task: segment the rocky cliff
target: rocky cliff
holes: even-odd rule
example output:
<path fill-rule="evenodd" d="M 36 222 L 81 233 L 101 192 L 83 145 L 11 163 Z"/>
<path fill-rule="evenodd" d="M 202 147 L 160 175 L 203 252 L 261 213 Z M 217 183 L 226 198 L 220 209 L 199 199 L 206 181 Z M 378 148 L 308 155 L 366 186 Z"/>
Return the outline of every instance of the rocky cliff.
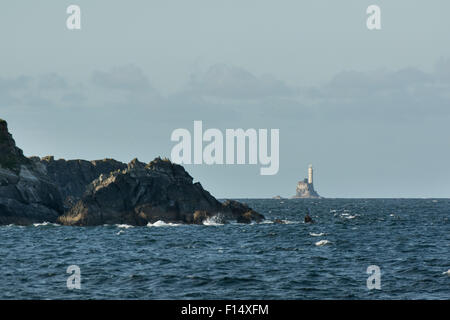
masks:
<path fill-rule="evenodd" d="M 89 184 L 103 174 L 108 174 L 113 171 L 127 169 L 127 164 L 111 159 L 107 159 L 91 161 L 81 160 L 65 160 L 63 159 L 55 160 L 53 156 L 48 156 L 41 159 L 36 157 L 30 158 L 36 163 L 41 166 L 50 180 L 54 182 L 59 189 L 62 195 L 64 201 L 64 205 L 67 210 L 75 204 L 81 197 Z"/>
<path fill-rule="evenodd" d="M 316 192 L 312 183 L 308 183 L 307 179 L 298 182 L 296 190 L 296 194 L 292 197 L 295 198 L 321 198 L 319 194 Z"/>
<path fill-rule="evenodd" d="M 128 165 L 111 159 L 92 161 L 55 159 L 50 156 L 41 159 L 37 157 L 26 158 L 21 150 L 17 148 L 5 121 L 0 120 L 0 224 L 29 224 L 37 222 L 58 222 L 65 225 L 76 225 L 81 226 L 124 223 L 134 225 L 143 225 L 160 220 L 167 222 L 192 223 L 200 223 L 214 216 L 224 222 L 231 220 L 246 223 L 262 221 L 264 217 L 244 204 L 234 201 L 219 202 L 186 172 L 184 168 L 169 161 L 157 158 L 148 164 L 133 160 Z"/>
<path fill-rule="evenodd" d="M 14 140 L 8 130 L 6 121 L 0 119 L 0 225 L 5 224 L 15 224 L 24 225 L 44 221 L 55 222 L 59 216 L 63 213 L 62 200 L 60 192 L 56 185 L 48 178 L 40 166 L 36 166 L 34 163 L 24 156 L 22 150 L 17 148 Z"/>
<path fill-rule="evenodd" d="M 168 160 L 157 158 L 148 164 L 142 163 L 136 159 L 131 162 L 126 169 L 112 172 L 108 175 L 102 175 L 88 186 L 86 193 L 74 206 L 70 211 L 59 218 L 59 222 L 66 225 L 91 225 L 114 224 L 146 225 L 161 220 L 166 222 L 189 223 L 201 223 L 206 219 L 217 215 L 224 221 L 231 219 L 246 223 L 264 219 L 264 217 L 245 205 L 230 201 L 223 204 L 217 200 L 198 183 L 193 183 L 193 179 L 182 166 L 172 163 Z"/>
<path fill-rule="evenodd" d="M 8 126 L 6 121 L 0 118 L 0 167 L 4 169 L 18 172 L 21 165 L 26 165 L 30 163 L 29 159 L 24 156 L 22 150 L 17 147 L 14 140 L 12 136 L 8 130 Z"/>

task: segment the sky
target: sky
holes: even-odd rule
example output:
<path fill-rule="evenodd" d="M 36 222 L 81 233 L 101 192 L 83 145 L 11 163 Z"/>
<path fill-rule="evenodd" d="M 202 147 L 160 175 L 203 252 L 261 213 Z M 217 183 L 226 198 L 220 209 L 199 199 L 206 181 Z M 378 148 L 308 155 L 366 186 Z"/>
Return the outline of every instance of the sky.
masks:
<path fill-rule="evenodd" d="M 204 128 L 280 129 L 280 166 L 278 174 L 264 177 L 259 174 L 260 165 L 185 165 L 188 172 L 217 198 L 252 198 L 295 195 L 296 182 L 306 177 L 308 164 L 312 163 L 315 170 L 315 187 L 323 197 L 450 197 L 450 42 L 448 38 L 450 27 L 450 2 L 443 0 L 417 1 L 413 0 L 279 1 L 269 0 L 113 1 L 109 0 L 35 1 L 1 1 L 0 8 L 0 116 L 7 121 L 17 143 L 27 156 L 53 155 L 57 158 L 93 160 L 108 157 L 127 162 L 134 158 L 147 162 L 158 156 L 169 157 L 175 143 L 169 140 L 174 129 L 183 128 L 193 131 L 193 120 L 202 120 Z M 68 30 L 66 9 L 71 3 L 81 7 L 81 30 Z M 368 30 L 366 8 L 374 3 L 381 8 L 381 30 Z"/>

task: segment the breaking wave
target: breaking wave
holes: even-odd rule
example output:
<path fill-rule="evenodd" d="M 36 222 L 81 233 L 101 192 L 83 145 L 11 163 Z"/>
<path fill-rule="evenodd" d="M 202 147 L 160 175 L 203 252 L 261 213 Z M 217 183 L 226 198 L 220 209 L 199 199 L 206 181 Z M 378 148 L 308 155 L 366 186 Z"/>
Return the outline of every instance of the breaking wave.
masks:
<path fill-rule="evenodd" d="M 203 221 L 203 225 L 208 226 L 219 226 L 224 225 L 223 221 L 218 215 L 210 217 Z"/>
<path fill-rule="evenodd" d="M 115 226 L 119 228 L 125 228 L 123 229 L 133 228 L 134 226 L 126 224 L 116 224 Z"/>
<path fill-rule="evenodd" d="M 317 237 L 323 236 L 327 234 L 324 233 L 310 233 L 309 232 L 310 236 Z"/>
<path fill-rule="evenodd" d="M 328 240 L 321 240 L 315 243 L 316 246 L 323 246 L 329 244 L 330 244 L 332 243 Z"/>
<path fill-rule="evenodd" d="M 44 223 L 34 223 L 33 225 L 34 227 L 45 226 L 60 226 L 59 224 L 47 222 L 42 222 Z"/>
<path fill-rule="evenodd" d="M 147 225 L 147 227 L 157 227 L 174 226 L 179 226 L 182 224 L 171 223 L 167 223 L 163 221 L 159 220 L 154 223 L 153 224 L 149 222 Z"/>

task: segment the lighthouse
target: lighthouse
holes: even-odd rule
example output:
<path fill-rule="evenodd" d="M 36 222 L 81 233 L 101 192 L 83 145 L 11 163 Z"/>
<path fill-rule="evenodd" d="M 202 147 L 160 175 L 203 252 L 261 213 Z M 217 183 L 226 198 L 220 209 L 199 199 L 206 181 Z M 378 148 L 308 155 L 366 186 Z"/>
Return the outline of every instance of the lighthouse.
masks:
<path fill-rule="evenodd" d="M 308 174 L 307 178 L 305 178 L 297 183 L 296 194 L 292 197 L 295 198 L 321 198 L 321 196 L 314 190 L 313 181 L 313 166 L 310 164 L 308 167 Z"/>
<path fill-rule="evenodd" d="M 311 184 L 312 186 L 313 182 L 313 168 L 311 163 L 308 168 L 308 184 Z"/>

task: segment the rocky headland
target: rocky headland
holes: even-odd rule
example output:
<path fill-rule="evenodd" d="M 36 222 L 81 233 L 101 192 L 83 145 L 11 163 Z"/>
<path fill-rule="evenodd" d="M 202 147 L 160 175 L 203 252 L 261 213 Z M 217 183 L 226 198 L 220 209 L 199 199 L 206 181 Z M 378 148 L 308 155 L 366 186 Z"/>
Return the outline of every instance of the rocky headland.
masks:
<path fill-rule="evenodd" d="M 8 127 L 6 121 L 0 119 L 0 225 L 9 224 L 16 224 L 23 225 L 32 223 L 45 221 L 54 222 L 63 212 L 62 198 L 59 190 L 52 180 L 47 176 L 43 167 L 27 158 L 23 154 L 22 150 L 16 147 L 15 141 L 12 136 L 8 131 Z"/>
<path fill-rule="evenodd" d="M 157 158 L 146 165 L 136 159 L 127 164 L 111 159 L 91 161 L 55 159 L 51 156 L 25 158 L 21 149 L 17 148 L 14 140 L 9 132 L 6 121 L 0 119 L 0 225 L 9 224 L 25 225 L 44 222 L 56 222 L 64 225 L 87 226 L 110 224 L 127 224 L 140 226 L 159 221 L 192 224 L 200 224 L 213 217 L 224 223 L 233 220 L 242 223 L 261 222 L 265 217 L 246 205 L 236 201 L 228 200 L 222 203 L 215 198 L 188 174 L 182 166 L 172 163 L 166 159 Z"/>

